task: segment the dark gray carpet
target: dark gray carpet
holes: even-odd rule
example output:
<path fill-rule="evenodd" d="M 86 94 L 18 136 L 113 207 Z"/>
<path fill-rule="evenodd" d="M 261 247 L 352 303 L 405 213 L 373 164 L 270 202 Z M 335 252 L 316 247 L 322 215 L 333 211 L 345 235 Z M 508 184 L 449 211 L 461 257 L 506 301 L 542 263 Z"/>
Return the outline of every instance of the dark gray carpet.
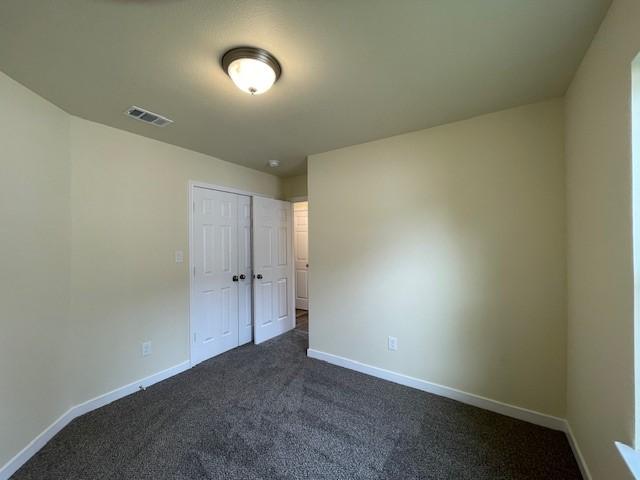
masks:
<path fill-rule="evenodd" d="M 294 331 L 261 346 L 247 345 L 203 363 L 186 372 L 74 420 L 14 475 L 13 479 L 129 479 L 243 479 L 403 479 L 578 479 L 580 474 L 564 434 L 306 358 L 307 336 Z"/>

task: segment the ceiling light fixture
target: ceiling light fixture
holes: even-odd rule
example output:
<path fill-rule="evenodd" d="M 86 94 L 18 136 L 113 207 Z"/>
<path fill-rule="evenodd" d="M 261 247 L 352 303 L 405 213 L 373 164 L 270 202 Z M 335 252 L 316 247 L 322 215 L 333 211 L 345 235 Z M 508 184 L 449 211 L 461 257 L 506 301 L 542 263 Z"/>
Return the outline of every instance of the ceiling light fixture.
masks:
<path fill-rule="evenodd" d="M 269 160 L 268 163 L 269 167 L 274 168 L 276 168 L 280 166 L 280 161 L 278 160 L 272 159 L 274 160 Z"/>
<path fill-rule="evenodd" d="M 278 61 L 272 54 L 265 50 L 253 47 L 237 47 L 226 52 L 221 59 L 221 64 L 223 69 L 240 89 L 252 95 L 257 95 L 266 92 L 277 81 L 281 74 L 282 69 Z"/>

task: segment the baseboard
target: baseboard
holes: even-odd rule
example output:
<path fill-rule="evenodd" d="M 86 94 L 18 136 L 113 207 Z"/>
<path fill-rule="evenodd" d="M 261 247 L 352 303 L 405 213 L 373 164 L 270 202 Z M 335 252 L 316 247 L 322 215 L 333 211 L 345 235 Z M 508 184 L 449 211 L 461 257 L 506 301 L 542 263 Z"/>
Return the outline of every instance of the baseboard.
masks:
<path fill-rule="evenodd" d="M 584 479 L 591 480 L 591 475 L 569 424 L 565 419 L 544 414 L 430 382 L 394 372 L 335 355 L 311 349 L 307 351 L 309 357 L 376 377 L 438 395 L 501 414 L 546 427 L 565 432 Z M 130 394 L 178 374 L 190 368 L 189 360 L 177 365 L 151 375 L 72 407 L 42 432 L 0 469 L 0 480 L 7 480 L 25 463 L 70 422 L 76 418 Z"/>
<path fill-rule="evenodd" d="M 566 431 L 566 421 L 561 418 L 552 416 L 524 408 L 508 404 L 481 396 L 391 371 L 332 354 L 308 348 L 307 353 L 309 357 L 320 360 L 379 378 L 458 401 L 487 410 L 549 428 L 561 431 Z"/>
<path fill-rule="evenodd" d="M 564 430 L 568 440 L 581 472 L 584 480 L 593 480 L 584 457 L 580 449 L 577 441 L 570 426 L 569 422 L 566 420 L 564 421 L 565 425 Z"/>
<path fill-rule="evenodd" d="M 0 480 L 7 480 L 25 463 L 34 455 L 52 438 L 61 430 L 75 418 L 72 407 L 55 421 L 35 438 L 17 454 L 4 465 L 0 470 Z"/>
<path fill-rule="evenodd" d="M 189 360 L 146 377 L 72 407 L 42 432 L 0 469 L 0 480 L 7 480 L 25 463 L 61 430 L 73 420 L 78 417 L 137 391 L 141 388 L 145 388 L 182 372 L 190 368 Z"/>

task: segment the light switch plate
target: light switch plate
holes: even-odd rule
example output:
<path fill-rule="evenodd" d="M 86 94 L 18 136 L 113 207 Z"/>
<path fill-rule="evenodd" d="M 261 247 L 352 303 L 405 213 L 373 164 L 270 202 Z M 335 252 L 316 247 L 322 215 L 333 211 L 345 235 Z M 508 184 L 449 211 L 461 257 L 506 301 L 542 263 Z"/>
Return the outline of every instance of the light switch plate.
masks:
<path fill-rule="evenodd" d="M 180 251 L 175 251 L 175 263 L 178 264 L 183 263 L 184 259 L 184 256 L 183 251 L 178 250 Z"/>

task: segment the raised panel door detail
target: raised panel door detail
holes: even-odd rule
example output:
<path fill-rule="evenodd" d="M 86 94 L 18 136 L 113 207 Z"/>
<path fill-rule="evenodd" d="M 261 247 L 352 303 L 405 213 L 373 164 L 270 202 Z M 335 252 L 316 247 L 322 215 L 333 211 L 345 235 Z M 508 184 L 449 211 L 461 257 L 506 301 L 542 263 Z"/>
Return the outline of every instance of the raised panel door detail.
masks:
<path fill-rule="evenodd" d="M 241 230 L 241 244 L 243 259 L 245 265 L 245 269 L 250 269 L 251 265 L 251 231 L 250 226 L 244 226 Z"/>
<path fill-rule="evenodd" d="M 280 227 L 278 230 L 278 265 L 283 266 L 287 265 L 288 254 L 287 253 L 287 227 Z"/>
<path fill-rule="evenodd" d="M 237 203 L 237 202 L 234 198 L 233 201 L 229 200 L 222 201 L 221 204 L 221 216 L 225 218 L 232 218 L 233 214 L 232 212 L 233 208 L 233 203 Z"/>
<path fill-rule="evenodd" d="M 295 255 L 297 261 L 307 262 L 308 258 L 308 233 L 305 231 L 297 231 L 295 234 L 296 244 L 296 248 Z"/>
<path fill-rule="evenodd" d="M 259 287 L 261 300 L 260 302 L 262 307 L 262 316 L 262 325 L 265 326 L 271 324 L 273 321 L 273 282 L 262 282 Z"/>
<path fill-rule="evenodd" d="M 282 278 L 277 281 L 278 316 L 278 320 L 280 320 L 287 317 L 289 312 L 288 307 L 288 296 L 287 292 L 288 288 L 287 282 L 287 278 Z"/>
<path fill-rule="evenodd" d="M 215 255 L 215 229 L 213 225 L 204 225 L 202 228 L 203 256 L 204 260 L 203 269 L 203 274 L 209 275 L 213 273 L 215 267 L 215 263 L 214 259 Z"/>
<path fill-rule="evenodd" d="M 232 256 L 235 252 L 236 248 L 232 250 L 232 227 L 229 225 L 225 225 L 220 227 L 221 245 L 221 251 L 220 251 L 222 262 L 222 270 L 228 273 L 232 273 L 231 270 Z M 237 261 L 233 263 L 237 263 Z"/>
<path fill-rule="evenodd" d="M 204 324 L 202 341 L 206 343 L 216 338 L 216 319 L 218 311 L 217 298 L 216 291 L 213 290 L 203 291 L 204 307 Z"/>
<path fill-rule="evenodd" d="M 204 198 L 201 203 L 201 210 L 202 214 L 208 215 L 213 213 L 214 204 L 214 200 L 210 198 Z"/>
<path fill-rule="evenodd" d="M 221 294 L 220 302 L 221 310 L 221 323 L 222 327 L 221 331 L 221 335 L 229 335 L 231 331 L 231 291 L 231 287 L 221 289 Z"/>
<path fill-rule="evenodd" d="M 251 287 L 250 283 L 240 285 L 240 289 L 243 291 L 240 297 L 241 325 L 246 328 L 251 328 Z"/>
<path fill-rule="evenodd" d="M 272 227 L 268 226 L 269 227 L 263 227 L 263 244 L 260 248 L 263 250 L 264 254 L 262 257 L 263 258 L 262 267 L 267 268 L 272 267 L 274 263 L 273 260 L 273 255 L 274 233 Z"/>
<path fill-rule="evenodd" d="M 296 228 L 301 227 L 307 227 L 308 225 L 308 219 L 307 212 L 306 210 L 303 210 L 295 212 L 295 220 Z"/>

